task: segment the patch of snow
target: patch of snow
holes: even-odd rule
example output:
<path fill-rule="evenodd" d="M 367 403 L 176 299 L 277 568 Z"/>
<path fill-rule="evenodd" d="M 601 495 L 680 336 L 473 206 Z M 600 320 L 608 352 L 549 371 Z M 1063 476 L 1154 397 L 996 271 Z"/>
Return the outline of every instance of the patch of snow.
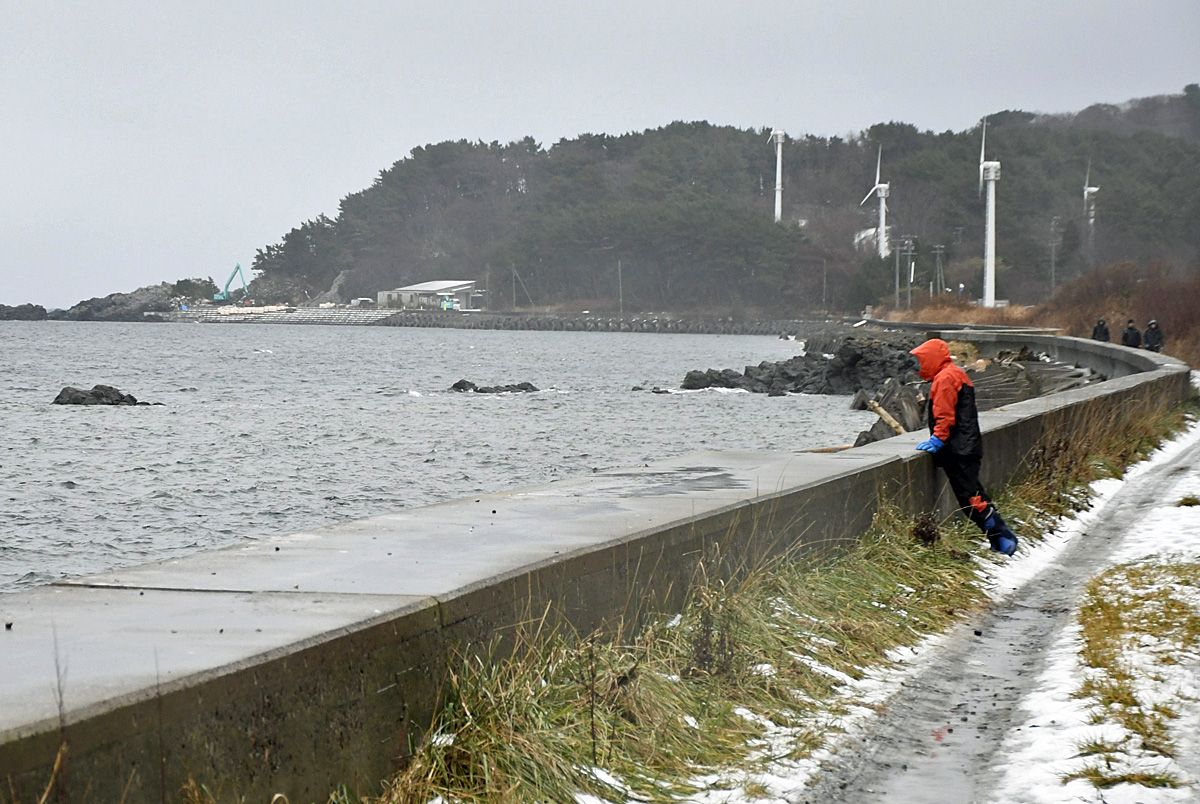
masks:
<path fill-rule="evenodd" d="M 1062 777 L 1089 765 L 1089 758 L 1079 756 L 1079 747 L 1086 742 L 1101 739 L 1119 744 L 1128 735 L 1115 723 L 1091 724 L 1092 700 L 1074 698 L 1082 679 L 1092 671 L 1082 665 L 1079 654 L 1083 642 L 1076 618 L 1052 645 L 1044 668 L 1020 706 L 1026 720 L 1009 732 L 999 754 L 1005 761 L 999 785 L 993 791 L 993 801 L 1053 802 L 1076 801 L 1140 804 L 1194 800 L 1196 788 L 1149 788 L 1125 783 L 1100 792 L 1084 779 L 1062 784 Z M 1135 693 L 1145 706 L 1166 703 L 1182 715 L 1168 726 L 1176 745 L 1176 756 L 1195 758 L 1200 750 L 1200 708 L 1196 694 L 1200 686 L 1200 653 L 1192 652 L 1176 665 L 1159 662 L 1164 647 L 1155 639 L 1141 639 L 1137 645 L 1127 645 L 1123 655 L 1135 680 Z M 1136 527 L 1127 532 L 1110 559 L 1112 565 L 1151 561 L 1159 563 L 1200 560 L 1200 509 L 1174 507 L 1179 489 L 1200 485 L 1200 468 L 1192 467 L 1173 477 L 1159 503 L 1143 513 Z M 1196 781 L 1176 761 L 1135 751 L 1132 755 L 1117 754 L 1111 772 L 1126 770 L 1168 773 L 1194 785 Z M 1126 478 L 1139 477 L 1157 463 L 1170 460 L 1200 441 L 1200 426 L 1194 425 L 1127 472 Z M 1062 531 L 1086 532 L 1086 522 L 1095 522 L 1095 512 L 1119 487 L 1119 481 L 1100 481 L 1103 491 L 1090 511 Z M 1172 588 L 1175 597 L 1185 597 L 1200 612 L 1200 590 Z"/>

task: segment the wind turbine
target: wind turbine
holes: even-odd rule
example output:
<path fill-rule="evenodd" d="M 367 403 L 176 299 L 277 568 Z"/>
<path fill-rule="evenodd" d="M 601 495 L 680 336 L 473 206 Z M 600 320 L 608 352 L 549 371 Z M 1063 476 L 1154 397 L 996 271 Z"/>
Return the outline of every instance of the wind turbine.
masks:
<path fill-rule="evenodd" d="M 985 227 L 984 277 L 983 306 L 995 307 L 995 186 L 1000 177 L 1001 164 L 997 161 L 987 161 L 985 157 L 986 141 L 986 117 L 982 122 L 982 131 L 979 170 L 979 195 L 983 195 L 985 183 L 987 188 Z"/>
<path fill-rule="evenodd" d="M 782 217 L 783 178 L 782 169 L 782 147 L 785 136 L 785 132 L 778 129 L 773 129 L 768 137 L 768 141 L 774 141 L 776 153 L 776 174 L 774 219 L 776 223 L 780 222 Z"/>
<path fill-rule="evenodd" d="M 1094 231 L 1096 206 L 1094 195 L 1100 190 L 1099 186 L 1090 186 L 1090 174 L 1091 160 L 1089 159 L 1083 187 L 1083 212 L 1087 225 L 1087 249 L 1089 262 L 1094 260 Z"/>
<path fill-rule="evenodd" d="M 885 259 L 889 253 L 886 221 L 887 209 L 887 198 L 889 194 L 889 183 L 881 183 L 881 163 L 882 147 L 880 144 L 877 159 L 877 166 L 875 184 L 860 203 L 860 207 L 864 205 L 874 193 L 879 199 L 878 224 L 876 236 L 879 259 Z"/>

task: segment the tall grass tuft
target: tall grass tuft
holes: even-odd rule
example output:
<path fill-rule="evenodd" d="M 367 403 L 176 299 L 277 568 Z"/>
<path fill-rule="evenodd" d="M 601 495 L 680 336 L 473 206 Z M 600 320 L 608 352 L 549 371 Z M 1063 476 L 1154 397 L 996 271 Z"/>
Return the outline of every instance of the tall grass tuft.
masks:
<path fill-rule="evenodd" d="M 911 522 L 890 507 L 878 515 L 869 533 L 848 553 L 813 565 L 788 556 L 767 561 L 734 583 L 718 579 L 715 557 L 699 569 L 687 602 L 677 617 L 656 622 L 637 634 L 579 635 L 538 622 L 519 629 L 517 650 L 505 657 L 460 655 L 450 675 L 445 704 L 413 761 L 391 784 L 380 801 L 397 804 L 441 799 L 460 802 L 570 801 L 578 791 L 613 800 L 672 801 L 713 784 L 711 775 L 728 766 L 754 767 L 783 755 L 798 757 L 813 751 L 838 709 L 838 691 L 844 681 L 886 661 L 888 651 L 943 627 L 982 598 L 968 535 L 962 527 L 943 527 L 941 537 L 928 544 L 913 539 Z M 769 732 L 785 736 L 781 742 L 764 742 Z"/>

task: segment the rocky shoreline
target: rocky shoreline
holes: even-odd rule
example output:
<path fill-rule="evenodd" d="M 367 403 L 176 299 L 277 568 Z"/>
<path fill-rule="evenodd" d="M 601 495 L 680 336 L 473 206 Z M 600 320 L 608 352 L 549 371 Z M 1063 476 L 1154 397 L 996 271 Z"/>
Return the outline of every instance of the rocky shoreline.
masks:
<path fill-rule="evenodd" d="M 0 304 L 0 321 L 7 320 L 38 321 L 48 319 L 48 314 L 46 309 L 40 305 L 26 304 L 11 306 Z"/>
<path fill-rule="evenodd" d="M 828 338 L 809 340 L 804 354 L 779 362 L 764 361 L 756 366 L 746 366 L 742 373 L 732 369 L 689 370 L 681 385 L 681 389 L 730 388 L 777 396 L 793 393 L 832 395 L 852 395 L 860 391 L 872 394 L 882 391 L 887 380 L 893 379 L 903 384 L 916 381 L 918 377 L 916 360 L 908 352 L 921 340 L 915 336 L 895 335 L 891 337 L 848 336 L 832 342 Z"/>

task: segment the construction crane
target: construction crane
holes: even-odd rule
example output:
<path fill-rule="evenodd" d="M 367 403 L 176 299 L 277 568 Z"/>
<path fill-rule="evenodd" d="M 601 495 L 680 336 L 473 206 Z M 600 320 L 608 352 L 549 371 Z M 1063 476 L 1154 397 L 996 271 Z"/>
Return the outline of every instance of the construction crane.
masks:
<path fill-rule="evenodd" d="M 236 266 L 224 285 L 224 289 L 218 292 L 213 295 L 213 302 L 219 302 L 228 301 L 230 296 L 229 289 L 235 278 L 240 278 L 243 288 L 244 294 L 244 298 L 248 298 L 248 287 L 239 262 Z"/>

